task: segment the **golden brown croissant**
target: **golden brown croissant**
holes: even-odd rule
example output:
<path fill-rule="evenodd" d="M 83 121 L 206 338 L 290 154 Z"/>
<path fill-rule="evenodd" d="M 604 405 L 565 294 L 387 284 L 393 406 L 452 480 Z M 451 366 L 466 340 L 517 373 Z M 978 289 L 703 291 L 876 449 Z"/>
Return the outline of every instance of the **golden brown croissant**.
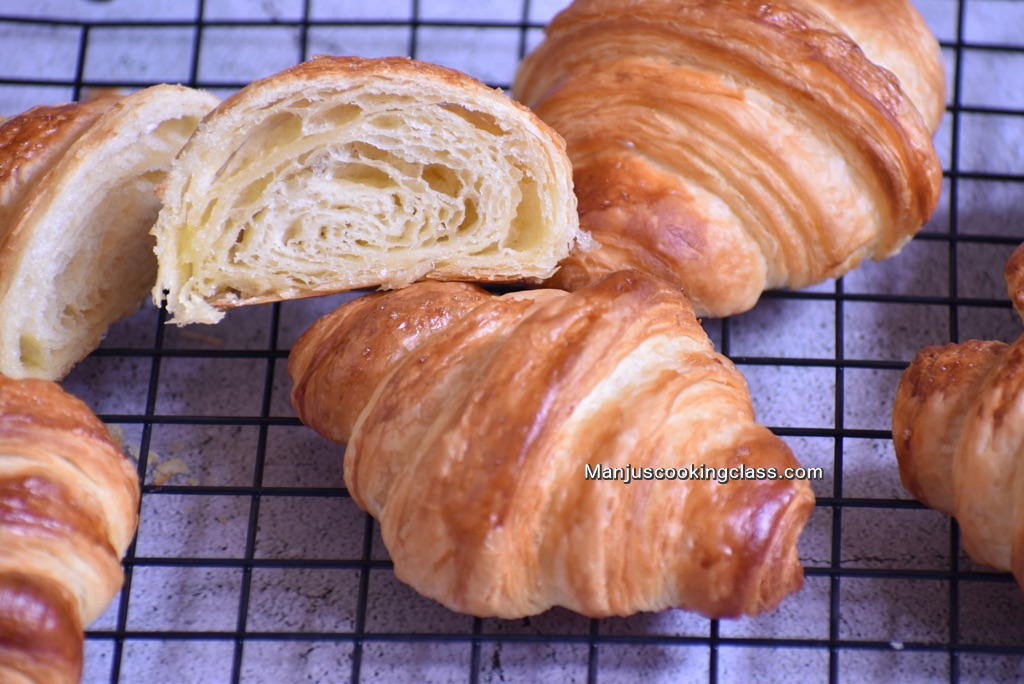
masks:
<path fill-rule="evenodd" d="M 228 99 L 206 119 L 174 165 L 164 196 L 165 204 L 155 228 L 159 273 L 154 302 L 165 297 L 175 323 L 216 323 L 230 307 L 367 287 L 399 287 L 417 280 L 538 281 L 551 275 L 560 260 L 586 238 L 579 232 L 569 164 L 562 139 L 521 104 L 458 71 L 404 58 L 365 59 L 322 56 L 253 83 Z"/>
<path fill-rule="evenodd" d="M 86 405 L 54 383 L 38 379 L 14 380 L 0 376 L 0 683 L 67 684 L 79 682 L 83 655 L 83 628 L 98 617 L 119 590 L 123 580 L 120 560 L 136 530 L 139 489 L 136 471 L 102 424 Z"/>
<path fill-rule="evenodd" d="M 963 547 L 974 560 L 1004 571 L 1011 571 L 1024 587 L 1024 506 L 1017 500 L 1024 495 L 1024 469 L 1019 468 L 1024 451 L 1024 334 L 1012 343 L 973 340 L 962 343 L 928 347 L 919 352 L 899 381 L 893 411 L 893 437 L 901 478 L 909 493 L 926 505 L 955 517 L 960 527 Z M 1005 268 L 1011 297 L 1021 313 L 1024 248 L 1017 248 Z"/>
<path fill-rule="evenodd" d="M 123 97 L 108 95 L 80 103 L 35 107 L 0 124 L 0 321 L 0 372 L 12 377 L 62 378 L 72 366 L 97 347 L 110 324 L 137 309 L 155 283 L 156 269 L 151 229 L 160 205 L 155 189 L 200 118 L 217 103 L 215 96 L 181 86 L 157 85 Z"/>
<path fill-rule="evenodd" d="M 573 167 L 581 224 L 603 247 L 569 257 L 549 284 L 572 290 L 613 270 L 636 267 L 683 286 L 698 315 L 726 316 L 750 309 L 765 289 L 802 287 L 844 274 L 867 257 L 879 259 L 894 255 L 926 222 L 938 202 L 942 170 L 931 138 L 944 110 L 945 81 L 937 42 L 908 1 L 771 0 L 577 0 L 550 22 L 543 42 L 519 66 L 512 93 L 564 136 Z"/>
<path fill-rule="evenodd" d="M 377 518 L 398 578 L 454 610 L 479 616 L 524 617 L 560 605 L 589 616 L 624 615 L 681 606 L 711 616 L 737 616 L 771 609 L 803 582 L 795 543 L 815 501 L 806 480 L 782 480 L 785 469 L 799 467 L 788 446 L 755 420 L 746 381 L 728 359 L 716 353 L 681 292 L 659 280 L 638 272 L 620 272 L 571 294 L 548 289 L 497 296 L 465 283 L 423 283 L 354 300 L 315 323 L 294 346 L 289 363 L 293 405 L 303 422 L 331 440 L 347 442 L 344 479 L 356 503 Z M 775 469 L 778 479 L 701 480 L 699 475 L 754 476 L 757 469 Z"/>

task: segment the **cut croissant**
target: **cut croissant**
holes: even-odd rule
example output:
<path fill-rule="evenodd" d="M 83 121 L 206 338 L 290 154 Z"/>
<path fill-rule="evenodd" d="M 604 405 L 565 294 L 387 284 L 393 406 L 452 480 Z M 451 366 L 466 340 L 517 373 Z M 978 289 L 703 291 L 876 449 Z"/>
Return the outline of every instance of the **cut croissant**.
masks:
<path fill-rule="evenodd" d="M 152 296 L 158 304 L 163 297 L 175 323 L 217 323 L 229 307 L 369 287 L 396 288 L 420 279 L 510 281 L 546 279 L 583 236 L 579 233 L 569 164 L 562 139 L 519 103 L 457 71 L 403 58 L 367 59 L 321 56 L 250 85 L 228 99 L 205 121 L 176 162 L 164 193 L 165 205 L 155 229 L 160 278 Z"/>
<path fill-rule="evenodd" d="M 1024 334 L 1014 342 L 972 340 L 962 343 L 924 348 L 913 360 L 898 385 L 893 411 L 893 436 L 902 482 L 910 494 L 926 505 L 955 517 L 961 529 L 961 542 L 966 552 L 976 561 L 1013 574 L 1024 587 L 1024 441 Z M 1023 317 L 1024 246 L 1017 248 L 1005 269 L 1010 295 Z"/>
<path fill-rule="evenodd" d="M 0 321 L 0 371 L 8 376 L 59 379 L 98 345 L 110 324 L 135 310 L 145 300 L 157 277 L 151 229 L 160 205 L 155 189 L 199 119 L 219 101 L 211 95 L 179 86 L 159 85 L 122 97 L 108 94 L 86 102 L 34 108 L 0 123 Z"/>
<path fill-rule="evenodd" d="M 76 684 L 80 681 L 83 653 L 83 628 L 98 617 L 120 589 L 123 579 L 121 560 L 136 530 L 139 498 L 138 474 L 107 430 L 86 405 L 51 382 L 38 379 L 13 380 L 0 375 L 0 682 L 24 684 Z"/>
<path fill-rule="evenodd" d="M 906 0 L 841 1 L 835 0 L 578 0 L 553 19 L 541 44 L 520 65 L 512 92 L 565 138 L 572 164 L 582 226 L 603 246 L 570 257 L 549 284 L 572 290 L 621 268 L 638 268 L 683 286 L 698 315 L 726 316 L 750 309 L 766 289 L 803 287 L 847 272 L 866 258 L 880 259 L 896 254 L 930 217 L 939 199 L 942 171 L 931 137 L 943 113 L 945 85 L 938 44 L 917 12 Z"/>
<path fill-rule="evenodd" d="M 806 480 L 640 480 L 644 469 L 671 469 L 775 468 L 779 474 L 798 465 L 787 445 L 754 420 L 750 394 L 739 371 L 713 348 L 680 291 L 640 272 L 621 272 L 572 294 L 546 289 L 497 296 L 461 283 L 425 283 L 357 299 L 318 321 L 294 346 L 289 362 L 293 404 L 302 421 L 327 438 L 347 444 L 343 475 L 355 502 L 378 519 L 398 577 L 453 610 L 480 616 L 520 617 L 559 605 L 595 618 L 680 607 L 717 617 L 752 614 L 773 608 L 803 582 L 795 543 L 815 501 Z M 635 481 L 599 479 L 617 471 L 626 468 Z"/>

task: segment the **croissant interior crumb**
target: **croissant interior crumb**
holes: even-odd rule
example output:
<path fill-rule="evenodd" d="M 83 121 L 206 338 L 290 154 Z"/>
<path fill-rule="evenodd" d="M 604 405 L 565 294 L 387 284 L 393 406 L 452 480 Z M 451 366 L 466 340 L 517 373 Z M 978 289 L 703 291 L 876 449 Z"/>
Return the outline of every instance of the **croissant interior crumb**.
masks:
<path fill-rule="evenodd" d="M 96 347 L 110 322 L 130 313 L 144 300 L 155 276 L 154 238 L 148 233 L 159 212 L 160 204 L 155 187 L 164 180 L 169 163 L 199 122 L 199 114 L 164 119 L 140 135 L 126 134 L 110 143 L 103 152 L 80 157 L 84 160 L 61 174 L 66 191 L 58 192 L 52 187 L 45 189 L 36 205 L 42 209 L 32 216 L 39 238 L 26 247 L 16 286 L 34 294 L 19 306 L 8 306 L 4 325 L 18 337 L 10 345 L 17 356 L 19 375 L 51 378 L 61 374 L 82 356 L 82 347 Z M 89 143 L 105 142 L 105 134 L 100 130 Z"/>
<path fill-rule="evenodd" d="M 389 71 L 386 78 L 275 87 L 272 79 L 216 112 L 190 143 L 169 180 L 164 209 L 156 226 L 162 288 L 169 290 L 168 305 L 177 322 L 214 322 L 222 316 L 219 307 L 370 286 L 399 287 L 425 277 L 506 281 L 548 277 L 573 244 L 578 227 L 569 166 L 559 139 L 506 96 L 474 84 L 460 100 L 452 84 L 427 84 L 419 71 L 397 77 Z M 311 68 L 330 67 L 330 58 L 317 58 Z"/>

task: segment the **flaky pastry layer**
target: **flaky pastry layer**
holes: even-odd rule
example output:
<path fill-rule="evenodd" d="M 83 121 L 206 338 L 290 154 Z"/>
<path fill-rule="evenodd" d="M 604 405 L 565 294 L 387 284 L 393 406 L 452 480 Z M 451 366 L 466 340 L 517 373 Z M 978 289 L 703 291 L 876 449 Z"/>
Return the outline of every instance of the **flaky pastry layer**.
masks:
<path fill-rule="evenodd" d="M 694 479 L 632 481 L 588 479 L 587 468 L 654 468 L 797 467 L 796 459 L 783 441 L 756 423 L 746 382 L 729 360 L 716 353 L 684 297 L 675 288 L 640 272 L 621 272 L 573 293 L 544 289 L 498 296 L 461 283 L 418 283 L 403 290 L 360 297 L 318 321 L 294 346 L 289 361 L 293 405 L 304 423 L 329 439 L 346 443 L 344 479 L 355 502 L 378 519 L 398 577 L 451 609 L 479 616 L 522 617 L 560 606 L 594 617 L 682 607 L 716 617 L 752 614 L 771 609 L 803 582 L 795 543 L 815 501 L 806 480 L 748 479 L 723 483 Z"/>
<path fill-rule="evenodd" d="M 917 354 L 901 378 L 893 406 L 893 437 L 902 481 L 909 493 L 926 505 L 954 517 L 960 526 L 962 546 L 975 561 L 1012 573 L 1024 587 L 1024 466 L 1024 350 L 1024 334 L 1010 344 L 994 340 L 975 340 L 925 348 Z M 1018 306 L 1024 299 L 1022 274 L 1024 270 L 1024 246 L 1018 247 L 1006 264 L 1005 273 L 1011 300 Z"/>
<path fill-rule="evenodd" d="M 34 379 L 15 381 L 0 375 L 0 681 L 33 684 L 79 684 L 83 653 L 83 628 L 95 620 L 108 605 L 123 583 L 121 559 L 136 531 L 139 488 L 137 471 L 101 422 L 86 405 L 49 381 Z"/>
<path fill-rule="evenodd" d="M 571 256 L 549 283 L 572 290 L 623 267 L 647 271 L 683 287 L 699 315 L 726 316 L 750 309 L 766 289 L 803 287 L 847 272 L 866 259 L 893 256 L 928 220 L 938 201 L 942 171 L 931 137 L 943 112 L 945 86 L 938 43 L 907 0 L 844 2 L 831 0 L 577 0 L 550 22 L 544 40 L 520 65 L 512 92 L 564 137 L 573 166 L 582 225 L 603 247 Z"/>
<path fill-rule="evenodd" d="M 570 169 L 561 138 L 524 107 L 460 72 L 403 58 L 367 59 L 321 56 L 245 87 L 207 117 L 176 163 L 163 194 L 165 205 L 155 229 L 160 267 L 154 302 L 164 299 L 175 323 L 216 322 L 233 306 L 369 287 L 397 288 L 421 279 L 504 281 L 546 279 L 580 239 Z"/>
<path fill-rule="evenodd" d="M 72 366 L 97 347 L 110 324 L 137 309 L 152 288 L 157 274 L 150 230 L 161 206 L 155 188 L 164 178 L 171 161 L 201 119 L 219 100 L 210 94 L 179 86 L 157 85 L 123 97 L 107 96 L 81 103 L 37 107 L 0 123 L 0 321 L 0 372 L 12 377 L 63 378 Z"/>

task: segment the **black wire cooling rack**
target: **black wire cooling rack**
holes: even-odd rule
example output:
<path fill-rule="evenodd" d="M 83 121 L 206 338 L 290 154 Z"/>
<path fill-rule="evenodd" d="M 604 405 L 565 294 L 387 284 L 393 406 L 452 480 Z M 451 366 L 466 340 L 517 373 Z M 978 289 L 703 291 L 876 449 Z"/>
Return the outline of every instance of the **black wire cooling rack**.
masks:
<path fill-rule="evenodd" d="M 126 584 L 118 600 L 87 632 L 85 682 L 180 682 L 843 681 L 1017 681 L 1024 673 L 1024 597 L 1010 577 L 973 565 L 961 552 L 955 523 L 909 499 L 898 481 L 888 421 L 898 375 L 920 346 L 973 337 L 1012 340 L 1021 332 L 1001 284 L 1002 263 L 1024 234 L 1024 4 L 1008 0 L 919 0 L 918 5 L 941 41 L 949 75 L 949 109 L 936 141 L 945 166 L 944 195 L 934 218 L 900 256 L 801 292 L 771 293 L 750 314 L 705 324 L 712 338 L 748 377 L 760 419 L 788 441 L 806 466 L 823 466 L 828 477 L 813 483 L 819 501 L 800 543 L 806 586 L 770 615 L 736 621 L 708 620 L 678 611 L 593 622 L 560 609 L 521 621 L 480 620 L 450 613 L 396 582 L 374 522 L 354 507 L 341 482 L 340 452 L 299 425 L 288 403 L 287 353 L 297 335 L 346 296 L 234 310 L 219 326 L 181 329 L 165 326 L 163 313 L 149 306 L 114 327 L 102 346 L 64 382 L 122 435 L 144 481 L 139 535 L 125 558 Z M 138 88 L 158 82 L 179 82 L 224 94 L 318 52 L 369 56 L 404 54 L 462 69 L 495 86 L 508 88 L 516 64 L 563 1 L 516 0 L 381 0 L 171 1 L 3 0 L 0 4 L 0 114 L 77 98 L 92 87 Z"/>

